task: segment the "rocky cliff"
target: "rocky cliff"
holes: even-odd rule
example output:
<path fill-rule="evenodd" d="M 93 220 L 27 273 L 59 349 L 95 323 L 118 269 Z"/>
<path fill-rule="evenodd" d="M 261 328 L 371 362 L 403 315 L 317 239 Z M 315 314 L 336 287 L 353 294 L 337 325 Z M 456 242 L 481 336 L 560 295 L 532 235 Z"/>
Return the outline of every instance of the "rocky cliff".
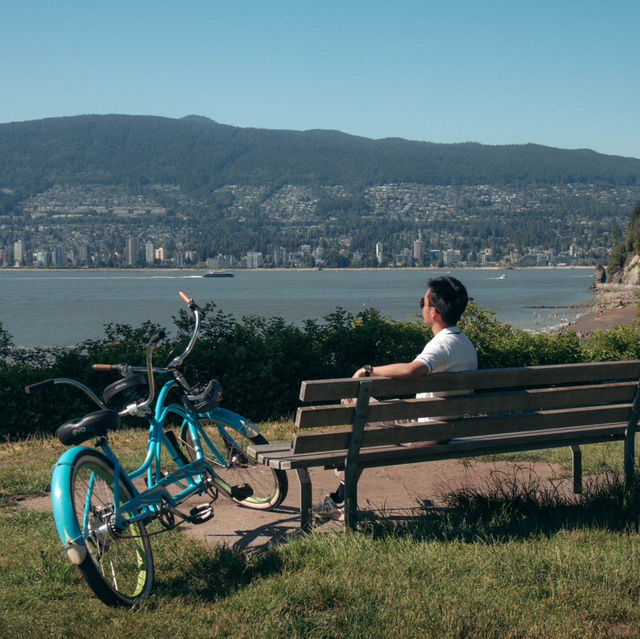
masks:
<path fill-rule="evenodd" d="M 609 275 L 609 283 L 614 284 L 620 284 L 630 286 L 640 286 L 640 255 L 632 252 L 625 261 L 623 269 Z"/>

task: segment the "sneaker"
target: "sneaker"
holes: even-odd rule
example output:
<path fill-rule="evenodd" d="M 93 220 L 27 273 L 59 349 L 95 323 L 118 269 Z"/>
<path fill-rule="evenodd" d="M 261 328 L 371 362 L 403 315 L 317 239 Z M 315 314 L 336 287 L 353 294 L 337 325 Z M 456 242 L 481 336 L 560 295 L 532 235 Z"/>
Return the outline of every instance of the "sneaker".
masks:
<path fill-rule="evenodd" d="M 327 495 L 323 502 L 312 507 L 312 512 L 315 517 L 322 519 L 333 519 L 337 521 L 344 521 L 344 503 L 336 503 L 331 496 Z"/>

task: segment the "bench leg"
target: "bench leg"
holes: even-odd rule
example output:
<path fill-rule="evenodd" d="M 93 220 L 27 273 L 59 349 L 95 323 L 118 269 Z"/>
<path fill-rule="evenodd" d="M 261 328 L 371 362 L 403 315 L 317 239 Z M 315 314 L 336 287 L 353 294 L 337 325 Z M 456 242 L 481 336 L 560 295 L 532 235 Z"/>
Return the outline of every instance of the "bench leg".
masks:
<path fill-rule="evenodd" d="M 573 464 L 573 490 L 574 494 L 582 494 L 582 452 L 579 445 L 571 445 Z"/>
<path fill-rule="evenodd" d="M 624 475 L 625 485 L 628 489 L 634 482 L 635 466 L 635 439 L 636 429 L 628 427 L 624 442 Z"/>
<path fill-rule="evenodd" d="M 358 517 L 357 488 L 358 480 L 358 467 L 345 468 L 345 505 L 344 509 L 345 515 L 345 528 L 357 531 Z"/>
<path fill-rule="evenodd" d="M 307 469 L 301 468 L 303 469 L 296 469 L 297 474 L 300 486 L 301 501 L 300 512 L 300 519 L 301 529 L 305 532 L 310 532 L 312 521 L 311 511 L 312 505 L 312 489 L 311 480 Z"/>

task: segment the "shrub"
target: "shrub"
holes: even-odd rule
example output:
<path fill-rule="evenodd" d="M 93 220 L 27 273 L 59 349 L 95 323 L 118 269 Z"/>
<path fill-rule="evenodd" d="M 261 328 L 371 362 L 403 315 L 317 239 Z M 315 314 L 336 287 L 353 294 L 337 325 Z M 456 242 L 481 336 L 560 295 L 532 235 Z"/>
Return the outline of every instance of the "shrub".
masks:
<path fill-rule="evenodd" d="M 188 360 L 187 378 L 193 383 L 215 377 L 224 387 L 223 406 L 258 421 L 291 416 L 297 407 L 300 382 L 304 379 L 346 377 L 365 363 L 377 364 L 412 360 L 431 336 L 431 331 L 418 322 L 398 322 L 383 316 L 375 309 L 367 309 L 354 315 L 340 308 L 320 319 L 308 320 L 300 327 L 277 317 L 267 319 L 253 315 L 236 320 L 211 304 L 206 307 L 200 340 Z M 95 405 L 75 389 L 61 385 L 34 395 L 25 395 L 23 386 L 52 377 L 73 377 L 98 392 L 117 378 L 113 374 L 97 373 L 90 367 L 95 362 L 144 364 L 144 345 L 161 327 L 148 321 L 138 327 L 118 324 L 106 324 L 104 338 L 86 341 L 70 349 L 15 349 L 0 324 L 0 401 L 4 408 L 0 435 L 13 438 L 37 432 L 53 432 L 60 423 L 95 409 Z M 589 361 L 640 358 L 640 321 L 604 332 L 597 332 L 582 343 L 574 332 L 531 334 L 502 323 L 490 312 L 471 302 L 459 325 L 476 345 L 481 369 Z M 191 317 L 181 309 L 174 319 L 176 332 L 155 352 L 155 361 L 161 365 L 183 350 L 191 330 Z"/>
<path fill-rule="evenodd" d="M 585 359 L 589 361 L 623 360 L 640 359 L 640 320 L 636 320 L 629 325 L 618 325 L 607 331 L 597 331 L 587 338 L 584 345 Z"/>

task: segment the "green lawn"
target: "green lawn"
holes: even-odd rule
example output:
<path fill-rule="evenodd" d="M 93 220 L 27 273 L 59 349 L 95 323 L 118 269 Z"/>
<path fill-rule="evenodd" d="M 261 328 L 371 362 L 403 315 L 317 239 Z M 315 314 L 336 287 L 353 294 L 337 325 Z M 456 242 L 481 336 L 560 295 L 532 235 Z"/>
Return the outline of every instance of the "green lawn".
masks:
<path fill-rule="evenodd" d="M 535 495 L 526 491 L 500 497 L 465 494 L 452 496 L 450 510 L 431 510 L 418 520 L 401 525 L 387 521 L 365 525 L 359 534 L 318 533 L 251 555 L 197 543 L 174 531 L 152 538 L 157 575 L 152 597 L 137 611 L 111 609 L 100 603 L 82 581 L 78 570 L 68 563 L 58 540 L 50 513 L 17 508 L 16 498 L 46 494 L 52 464 L 63 449 L 51 439 L 0 445 L 0 638 L 19 637 L 275 637 L 373 637 L 501 637 L 640 637 L 640 537 L 637 530 L 640 502 L 635 490 L 625 492 L 616 484 L 569 504 L 558 504 L 554 494 Z M 585 447 L 585 473 L 615 467 L 622 457 L 619 444 Z M 134 430 L 115 434 L 113 441 L 123 449 L 137 450 L 144 435 Z M 552 452 L 543 458 L 565 463 L 563 453 Z"/>

